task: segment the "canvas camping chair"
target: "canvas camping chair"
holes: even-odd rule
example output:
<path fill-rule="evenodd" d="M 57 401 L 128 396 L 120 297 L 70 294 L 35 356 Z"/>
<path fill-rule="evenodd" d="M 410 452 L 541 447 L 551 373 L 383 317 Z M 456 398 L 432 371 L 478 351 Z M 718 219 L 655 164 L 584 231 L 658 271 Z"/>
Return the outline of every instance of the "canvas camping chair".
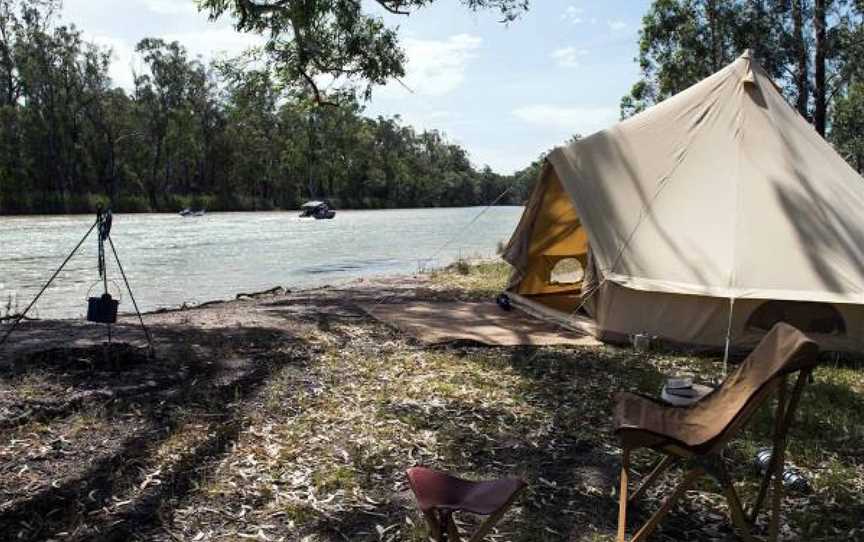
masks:
<path fill-rule="evenodd" d="M 634 535 L 632 542 L 645 540 L 688 488 L 700 477 L 707 474 L 719 481 L 728 502 L 733 523 L 745 540 L 754 540 L 751 531 L 773 477 L 772 506 L 768 540 L 777 541 L 783 485 L 783 470 L 786 439 L 804 386 L 817 363 L 818 346 L 796 329 L 783 323 L 774 326 L 741 365 L 717 389 L 694 404 L 684 407 L 675 407 L 641 395 L 622 393 L 618 395 L 615 413 L 616 432 L 621 440 L 623 452 L 619 499 L 618 542 L 625 542 L 627 505 L 636 501 L 670 466 L 681 460 L 686 464 L 684 479 L 653 515 Z M 776 392 L 777 397 L 772 456 L 750 516 L 746 517 L 731 479 L 723 463 L 721 452 L 727 443 L 737 435 L 754 414 Z M 640 487 L 628 498 L 631 452 L 639 448 L 650 448 L 661 453 L 662 457 Z M 787 376 L 799 373 L 791 395 L 787 393 Z"/>
<path fill-rule="evenodd" d="M 462 542 L 452 515 L 456 512 L 463 511 L 479 515 L 488 516 L 470 538 L 468 542 L 480 542 L 503 516 L 526 485 L 521 479 L 507 479 L 475 482 L 462 479 L 423 467 L 415 467 L 408 470 L 406 474 L 419 506 L 430 530 L 429 537 L 436 542 Z"/>

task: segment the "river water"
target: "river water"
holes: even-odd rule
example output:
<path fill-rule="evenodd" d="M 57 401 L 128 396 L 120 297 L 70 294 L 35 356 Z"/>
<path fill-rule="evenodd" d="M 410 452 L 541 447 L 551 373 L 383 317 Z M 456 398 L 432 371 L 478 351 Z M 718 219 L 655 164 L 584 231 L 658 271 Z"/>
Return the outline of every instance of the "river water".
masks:
<path fill-rule="evenodd" d="M 460 208 L 338 212 L 334 220 L 299 219 L 294 212 L 214 213 L 193 219 L 170 214 L 137 214 L 115 215 L 111 235 L 142 311 L 234 297 L 237 292 L 256 292 L 278 286 L 294 289 L 341 283 L 358 277 L 412 273 L 421 268 L 445 265 L 460 257 L 493 257 L 499 242 L 508 240 L 522 212 L 522 207 L 493 207 L 483 213 L 484 208 Z M 93 216 L 0 217 L 0 313 L 22 311 L 94 222 Z M 94 232 L 40 300 L 30 315 L 45 318 L 77 318 L 86 313 L 86 296 L 101 294 L 97 268 L 97 244 Z M 123 283 L 112 260 L 108 268 L 111 295 L 118 296 Z M 122 292 L 120 312 L 133 311 L 127 294 Z"/>

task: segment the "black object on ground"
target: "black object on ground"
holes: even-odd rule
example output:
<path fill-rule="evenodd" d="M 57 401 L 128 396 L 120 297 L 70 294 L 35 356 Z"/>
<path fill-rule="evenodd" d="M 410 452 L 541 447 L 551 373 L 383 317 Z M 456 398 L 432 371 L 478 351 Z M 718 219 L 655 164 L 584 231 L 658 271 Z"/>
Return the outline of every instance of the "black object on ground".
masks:
<path fill-rule="evenodd" d="M 784 486 L 795 491 L 803 493 L 809 491 L 810 487 L 808 480 L 801 475 L 794 468 L 790 468 L 788 465 L 784 465 L 783 474 L 783 478 Z M 754 462 L 761 473 L 764 473 L 769 467 L 771 463 L 772 449 L 770 447 L 760 449 L 757 453 Z"/>

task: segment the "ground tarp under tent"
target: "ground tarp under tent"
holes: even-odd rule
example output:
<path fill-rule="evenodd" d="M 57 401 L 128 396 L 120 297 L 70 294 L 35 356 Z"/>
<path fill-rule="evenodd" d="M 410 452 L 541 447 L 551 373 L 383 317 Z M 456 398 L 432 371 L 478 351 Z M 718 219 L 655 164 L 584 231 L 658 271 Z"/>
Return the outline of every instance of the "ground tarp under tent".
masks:
<path fill-rule="evenodd" d="M 594 337 L 569 330 L 548 322 L 528 316 L 516 310 L 504 311 L 493 302 L 409 302 L 391 304 L 361 305 L 362 309 L 378 320 L 412 336 L 426 344 L 441 344 L 457 342 L 468 342 L 492 346 L 545 345 L 576 345 L 591 346 L 599 344 Z"/>
<path fill-rule="evenodd" d="M 647 334 L 682 344 L 713 347 L 751 345 L 781 319 L 817 336 L 824 348 L 864 351 L 864 181 L 786 100 L 755 59 L 747 52 L 730 65 L 688 89 L 619 124 L 551 152 L 504 258 L 515 268 L 509 289 L 519 303 L 604 339 L 622 341 L 635 334 Z M 578 276 L 558 273 L 563 266 L 579 269 Z"/>

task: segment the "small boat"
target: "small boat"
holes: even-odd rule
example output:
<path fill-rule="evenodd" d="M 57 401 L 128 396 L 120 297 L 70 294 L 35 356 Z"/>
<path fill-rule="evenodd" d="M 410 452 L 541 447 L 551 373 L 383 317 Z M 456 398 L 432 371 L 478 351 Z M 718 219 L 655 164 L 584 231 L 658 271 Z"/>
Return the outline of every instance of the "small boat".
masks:
<path fill-rule="evenodd" d="M 332 219 L 335 217 L 336 211 L 330 208 L 328 203 L 321 201 L 309 201 L 301 206 L 300 218 L 312 217 L 316 219 Z"/>
<path fill-rule="evenodd" d="M 179 215 L 185 217 L 200 217 L 205 215 L 206 211 L 205 209 L 201 209 L 196 211 L 189 208 L 185 208 L 179 212 Z"/>

